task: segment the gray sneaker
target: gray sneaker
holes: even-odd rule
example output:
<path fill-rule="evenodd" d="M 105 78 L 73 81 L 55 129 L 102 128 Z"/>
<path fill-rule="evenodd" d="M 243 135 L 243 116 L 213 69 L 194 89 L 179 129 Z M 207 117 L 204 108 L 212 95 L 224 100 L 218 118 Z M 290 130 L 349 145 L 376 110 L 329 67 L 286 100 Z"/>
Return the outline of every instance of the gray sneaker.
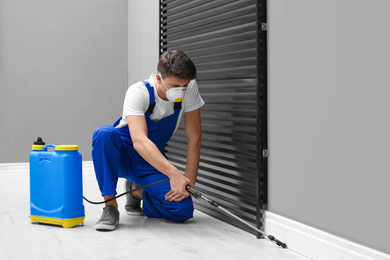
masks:
<path fill-rule="evenodd" d="M 98 230 L 106 230 L 110 231 L 114 230 L 119 223 L 119 212 L 114 206 L 110 205 L 109 205 L 105 207 L 104 206 L 102 215 L 95 225 L 95 229 Z"/>
<path fill-rule="evenodd" d="M 142 216 L 144 215 L 143 212 L 141 205 L 141 201 L 142 199 L 133 196 L 132 193 L 128 193 L 126 197 L 127 197 L 127 201 L 125 207 L 125 209 L 128 215 L 138 216 Z M 132 184 L 133 183 L 127 180 L 126 179 L 125 186 L 126 191 L 127 191 L 131 190 Z"/>

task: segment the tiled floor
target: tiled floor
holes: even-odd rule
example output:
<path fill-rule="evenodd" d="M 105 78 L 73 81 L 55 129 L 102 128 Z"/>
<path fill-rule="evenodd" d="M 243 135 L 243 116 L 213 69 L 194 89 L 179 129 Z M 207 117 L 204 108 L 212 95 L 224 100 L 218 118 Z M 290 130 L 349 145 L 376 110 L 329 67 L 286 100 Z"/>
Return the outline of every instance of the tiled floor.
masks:
<path fill-rule="evenodd" d="M 0 164 L 0 259 L 93 259 L 178 259 L 182 260 L 197 259 L 222 259 L 226 260 L 271 259 L 307 260 L 308 259 L 287 249 L 283 249 L 264 239 L 256 239 L 255 236 L 200 212 L 196 210 L 194 218 L 185 223 L 177 224 L 158 219 L 150 219 L 143 217 L 127 216 L 124 210 L 125 197 L 119 199 L 121 216 L 119 228 L 112 232 L 99 232 L 94 230 L 94 224 L 99 217 L 103 206 L 92 205 L 84 202 L 86 216 L 84 226 L 79 225 L 75 227 L 67 229 L 57 226 L 41 224 L 31 224 L 29 218 L 29 175 L 28 164 L 17 166 L 9 164 Z M 83 173 L 84 196 L 92 200 L 101 200 L 93 171 L 86 169 Z M 124 188 L 121 181 L 118 186 L 118 192 L 122 192 Z"/>

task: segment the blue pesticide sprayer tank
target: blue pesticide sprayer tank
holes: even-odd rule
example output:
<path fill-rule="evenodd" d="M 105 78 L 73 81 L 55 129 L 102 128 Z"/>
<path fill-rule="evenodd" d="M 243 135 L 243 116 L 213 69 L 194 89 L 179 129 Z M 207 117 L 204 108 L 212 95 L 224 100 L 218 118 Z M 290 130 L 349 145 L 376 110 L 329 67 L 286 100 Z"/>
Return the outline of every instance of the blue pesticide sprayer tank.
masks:
<path fill-rule="evenodd" d="M 70 228 L 80 223 L 84 225 L 85 212 L 83 202 L 82 179 L 82 156 L 78 151 L 78 145 L 46 145 L 39 137 L 32 147 L 32 151 L 30 154 L 30 215 L 31 223 L 35 222 L 59 225 L 61 225 L 65 228 Z M 48 150 L 48 148 L 54 148 L 54 150 Z"/>

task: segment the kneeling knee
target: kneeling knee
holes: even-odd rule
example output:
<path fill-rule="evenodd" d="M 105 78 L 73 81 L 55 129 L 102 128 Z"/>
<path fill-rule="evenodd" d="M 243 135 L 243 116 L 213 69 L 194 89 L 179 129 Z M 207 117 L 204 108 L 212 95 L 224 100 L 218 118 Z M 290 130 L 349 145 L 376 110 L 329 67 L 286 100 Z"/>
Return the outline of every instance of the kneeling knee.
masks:
<path fill-rule="evenodd" d="M 170 215 L 169 217 L 171 221 L 178 222 L 184 222 L 193 217 L 194 207 L 193 208 L 193 203 L 191 199 L 187 199 L 183 201 L 177 203 L 177 208 L 171 210 Z"/>

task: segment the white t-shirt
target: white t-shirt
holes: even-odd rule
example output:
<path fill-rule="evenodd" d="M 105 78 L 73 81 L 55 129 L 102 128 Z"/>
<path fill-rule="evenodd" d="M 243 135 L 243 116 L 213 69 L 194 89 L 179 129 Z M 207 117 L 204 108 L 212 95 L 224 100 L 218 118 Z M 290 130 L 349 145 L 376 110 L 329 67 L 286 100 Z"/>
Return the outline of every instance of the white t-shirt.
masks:
<path fill-rule="evenodd" d="M 116 128 L 120 128 L 127 125 L 127 121 L 126 117 L 129 115 L 144 115 L 149 106 L 149 91 L 142 81 L 132 85 L 128 89 L 125 96 L 122 118 L 119 124 Z M 183 113 L 192 111 L 202 107 L 205 103 L 201 97 L 195 80 L 191 80 L 187 87 L 185 95 L 182 101 L 182 107 L 175 130 L 175 132 L 180 123 Z M 172 102 L 163 100 L 158 96 L 155 84 L 156 77 L 153 73 L 148 80 L 147 80 L 154 89 L 155 105 L 153 112 L 149 119 L 154 121 L 158 121 L 171 115 L 174 113 L 173 104 Z"/>

